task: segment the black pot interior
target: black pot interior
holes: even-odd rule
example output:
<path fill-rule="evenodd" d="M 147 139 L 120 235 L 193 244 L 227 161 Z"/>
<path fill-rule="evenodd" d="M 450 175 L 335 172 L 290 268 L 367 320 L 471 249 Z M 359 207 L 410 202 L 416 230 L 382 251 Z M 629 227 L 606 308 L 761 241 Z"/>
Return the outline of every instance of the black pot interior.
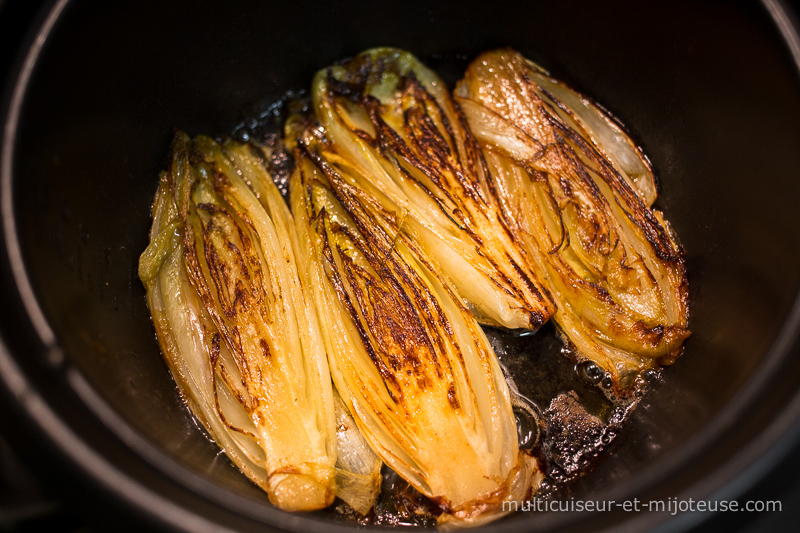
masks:
<path fill-rule="evenodd" d="M 215 487 L 268 507 L 267 498 L 234 469 L 197 427 L 179 397 L 159 351 L 137 272 L 138 257 L 147 244 L 151 205 L 160 169 L 164 169 L 173 128 L 224 136 L 291 90 L 306 89 L 315 70 L 377 44 L 409 48 L 452 83 L 475 54 L 495 46 L 512 46 L 604 104 L 628 126 L 651 159 L 662 184 L 658 203 L 686 247 L 691 295 L 691 336 L 682 359 L 666 371 L 664 383 L 646 398 L 610 454 L 577 492 L 588 499 L 637 481 L 676 494 L 725 461 L 768 422 L 768 418 L 744 419 L 747 409 L 777 408 L 797 384 L 797 369 L 770 351 L 786 324 L 800 285 L 800 179 L 800 86 L 789 54 L 766 10 L 758 4 L 715 2 L 614 3 L 564 2 L 461 2 L 450 5 L 411 0 L 399 4 L 359 3 L 145 1 L 111 2 L 76 0 L 69 3 L 44 46 L 25 96 L 14 151 L 14 210 L 27 276 L 69 363 L 136 434 Z M 769 405 L 757 395 L 742 399 L 762 377 L 773 392 Z M 519 514 L 504 524 L 535 526 L 540 517 Z M 694 457 L 697 469 L 688 473 L 680 466 Z M 652 473 L 671 460 L 675 471 Z M 733 400 L 745 402 L 739 411 L 731 412 Z M 766 368 L 780 371 L 781 377 L 763 375 Z M 701 447 L 687 456 L 690 443 Z"/>

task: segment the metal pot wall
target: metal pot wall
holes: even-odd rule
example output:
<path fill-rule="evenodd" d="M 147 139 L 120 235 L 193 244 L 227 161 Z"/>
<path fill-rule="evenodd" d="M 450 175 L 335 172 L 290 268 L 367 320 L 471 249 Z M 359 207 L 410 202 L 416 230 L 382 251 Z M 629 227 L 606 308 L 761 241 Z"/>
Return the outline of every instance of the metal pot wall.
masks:
<path fill-rule="evenodd" d="M 693 332 L 684 355 L 638 409 L 611 452 L 577 488 L 575 498 L 625 500 L 734 498 L 793 445 L 800 411 L 798 346 L 800 270 L 800 149 L 800 43 L 782 4 L 710 2 L 561 2 L 355 3 L 154 1 L 116 2 L 61 0 L 45 6 L 9 79 L 4 102 L 1 165 L 3 242 L 1 263 L 3 310 L 0 383 L 15 415 L 29 424 L 43 448 L 133 510 L 167 528 L 202 532 L 220 529 L 352 532 L 352 526 L 323 513 L 291 515 L 270 507 L 264 494 L 242 477 L 201 432 L 181 402 L 156 343 L 135 265 L 147 242 L 151 204 L 173 129 L 225 135 L 287 92 L 306 87 L 315 70 L 368 47 L 387 44 L 410 49 L 452 83 L 478 51 L 510 45 L 601 102 L 626 124 L 651 158 L 662 184 L 659 202 L 687 249 Z M 486 531 L 538 531 L 692 526 L 703 516 L 623 512 L 607 513 L 519 513 L 487 527 Z"/>

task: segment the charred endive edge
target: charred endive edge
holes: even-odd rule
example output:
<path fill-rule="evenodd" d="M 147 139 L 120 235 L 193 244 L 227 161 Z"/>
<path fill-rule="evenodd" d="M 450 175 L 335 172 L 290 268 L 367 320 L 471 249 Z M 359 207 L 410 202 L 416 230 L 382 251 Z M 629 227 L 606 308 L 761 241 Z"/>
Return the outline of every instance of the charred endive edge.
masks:
<path fill-rule="evenodd" d="M 461 112 L 438 77 L 407 52 L 390 48 L 379 48 L 364 52 L 348 63 L 319 71 L 313 82 L 312 91 L 315 113 L 333 150 L 348 165 L 356 168 L 355 178 L 368 181 L 409 218 L 403 228 L 449 278 L 482 323 L 510 328 L 536 329 L 549 319 L 556 308 L 531 271 L 526 254 L 500 208 L 479 147 L 467 128 Z"/>
<path fill-rule="evenodd" d="M 671 363 L 681 354 L 683 342 L 689 335 L 687 300 L 688 286 L 682 249 L 662 214 L 647 207 L 655 200 L 655 187 L 649 163 L 620 128 L 587 99 L 578 94 L 511 49 L 483 53 L 470 66 L 454 94 L 482 148 L 505 217 L 516 222 L 539 276 L 559 308 L 554 317 L 579 358 L 592 360 L 612 375 L 615 392 L 625 396 L 640 371 Z"/>
<path fill-rule="evenodd" d="M 295 255 L 297 245 L 294 224 L 287 206 L 266 171 L 259 155 L 249 146 L 227 141 L 223 146 L 204 136 L 192 141 L 181 132 L 174 138 L 171 168 L 163 174 L 154 205 L 151 242 L 140 259 L 139 269 L 162 350 L 187 403 L 222 449 L 245 474 L 268 493 L 270 500 L 278 507 L 291 511 L 320 509 L 330 504 L 336 493 L 363 513 L 370 509 L 376 493 L 376 457 L 371 452 L 345 449 L 345 456 L 360 456 L 369 467 L 354 470 L 337 463 L 337 436 L 334 417 L 347 416 L 336 408 L 320 330 L 308 289 L 300 284 Z M 345 446 L 363 446 L 353 432 L 337 435 Z M 349 482 L 347 487 L 336 485 L 339 478 Z"/>
<path fill-rule="evenodd" d="M 332 379 L 368 443 L 389 466 L 443 509 L 439 524 L 476 525 L 502 516 L 504 501 L 525 499 L 542 478 L 535 460 L 518 449 L 516 425 L 506 381 L 482 329 L 451 287 L 419 250 L 413 250 L 414 243 L 391 223 L 393 213 L 383 211 L 379 202 L 330 166 L 323 173 L 310 158 L 308 145 L 301 143 L 295 147 L 295 169 L 290 184 L 292 210 L 296 221 L 307 286 L 312 287 L 324 333 Z"/>

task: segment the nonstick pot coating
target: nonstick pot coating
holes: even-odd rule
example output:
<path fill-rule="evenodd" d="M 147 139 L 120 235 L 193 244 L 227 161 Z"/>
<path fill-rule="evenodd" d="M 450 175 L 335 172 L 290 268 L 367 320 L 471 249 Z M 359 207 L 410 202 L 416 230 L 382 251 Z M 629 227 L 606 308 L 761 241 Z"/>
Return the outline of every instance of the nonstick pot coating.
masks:
<path fill-rule="evenodd" d="M 475 54 L 493 47 L 511 46 L 602 103 L 628 127 L 651 159 L 662 185 L 658 203 L 686 248 L 690 285 L 692 334 L 683 357 L 665 372 L 664 383 L 648 396 L 608 455 L 577 489 L 576 498 L 657 499 L 680 495 L 708 498 L 725 490 L 793 423 L 799 372 L 793 339 L 797 323 L 795 304 L 800 283 L 800 149 L 800 88 L 793 59 L 768 11 L 758 3 L 702 2 L 556 2 L 360 3 L 148 1 L 114 2 L 76 0 L 53 4 L 52 28 L 38 54 L 33 54 L 10 93 L 3 162 L 4 269 L 9 302 L 32 317 L 4 339 L 12 354 L 3 370 L 14 367 L 53 416 L 36 419 L 69 457 L 131 503 L 177 527 L 200 530 L 217 523 L 250 528 L 263 524 L 293 530 L 315 530 L 328 515 L 288 515 L 270 507 L 264 494 L 244 478 L 202 433 L 182 403 L 160 354 L 136 270 L 138 257 L 147 244 L 152 201 L 174 127 L 195 134 L 227 135 L 291 90 L 305 90 L 316 70 L 372 46 L 389 45 L 410 49 L 452 84 Z M 510 530 L 567 527 L 611 527 L 623 519 L 649 525 L 669 518 L 655 513 L 589 515 L 520 513 L 491 527 Z"/>

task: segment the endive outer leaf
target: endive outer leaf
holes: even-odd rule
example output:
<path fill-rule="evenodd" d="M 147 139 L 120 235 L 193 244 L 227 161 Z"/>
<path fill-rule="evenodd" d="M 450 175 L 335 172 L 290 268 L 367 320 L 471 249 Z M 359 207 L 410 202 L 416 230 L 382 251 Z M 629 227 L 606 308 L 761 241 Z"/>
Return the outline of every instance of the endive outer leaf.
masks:
<path fill-rule="evenodd" d="M 236 465 L 260 486 L 266 487 L 268 475 L 263 466 L 263 451 L 251 436 L 256 430 L 239 403 L 228 401 L 232 396 L 227 385 L 219 379 L 211 365 L 212 346 L 219 346 L 220 358 L 231 359 L 225 345 L 219 345 L 217 330 L 205 311 L 189 281 L 183 260 L 183 246 L 179 235 L 180 222 L 167 178 L 163 177 L 156 198 L 152 239 L 140 262 L 140 277 L 147 288 L 147 298 L 162 350 L 184 397 L 194 413 Z M 228 421 L 237 421 L 239 430 L 231 431 Z M 221 388 L 227 392 L 215 396 L 216 388 Z M 224 420 L 220 412 L 228 413 Z"/>
<path fill-rule="evenodd" d="M 660 212 L 649 210 L 644 200 L 649 195 L 635 189 L 630 176 L 637 164 L 621 153 L 630 148 L 623 139 L 616 148 L 591 132 L 589 115 L 597 110 L 512 50 L 503 50 L 482 54 L 472 63 L 454 94 L 483 150 L 500 202 L 507 217 L 518 222 L 530 257 L 558 307 L 554 318 L 580 357 L 594 361 L 613 376 L 616 391 L 624 395 L 638 373 L 659 364 L 670 364 L 680 353 L 688 333 L 687 282 L 682 250 Z M 637 177 L 639 185 L 649 180 L 643 173 Z"/>
<path fill-rule="evenodd" d="M 370 449 L 338 394 L 334 388 L 333 393 L 337 448 L 335 494 L 362 515 L 366 514 L 373 506 L 380 490 L 382 460 Z M 224 146 L 234 163 L 241 172 L 244 179 L 262 203 L 270 201 L 274 209 L 288 214 L 288 209 L 269 175 L 265 172 L 263 163 L 250 147 L 227 140 Z M 303 307 L 298 313 L 306 321 L 313 326 L 317 325 L 315 306 L 307 286 L 303 286 Z M 298 250 L 295 228 L 291 226 L 287 233 L 292 243 L 293 250 Z M 303 273 L 303 266 L 298 264 L 298 272 Z M 313 342 L 316 347 L 321 340 L 315 338 Z"/>
<path fill-rule="evenodd" d="M 360 514 L 365 515 L 372 508 L 380 492 L 382 479 L 381 473 L 382 461 L 373 451 L 359 430 L 355 421 L 336 390 L 334 389 L 335 410 L 338 450 L 336 475 L 337 483 L 337 496 L 346 502 Z"/>
<path fill-rule="evenodd" d="M 291 203 L 304 256 L 306 285 L 313 288 L 328 354 L 333 381 L 366 440 L 383 461 L 424 494 L 438 502 L 445 512 L 441 521 L 468 524 L 501 514 L 503 499 L 520 499 L 529 495 L 538 465 L 519 451 L 509 392 L 502 371 L 480 326 L 461 303 L 448 281 L 438 274 L 412 240 L 397 229 L 398 222 L 369 193 L 354 186 L 330 165 L 322 172 L 308 155 L 309 148 L 301 144 L 295 150 L 296 167 L 291 182 Z"/>
<path fill-rule="evenodd" d="M 379 190 L 409 220 L 403 227 L 451 280 L 482 323 L 512 328 L 537 329 L 552 315 L 555 306 L 531 273 L 528 260 L 499 208 L 480 149 L 464 123 L 462 115 L 439 78 L 409 53 L 391 48 L 379 48 L 364 52 L 348 63 L 321 71 L 314 79 L 312 91 L 315 112 L 333 151 L 341 157 L 340 164 L 352 167 L 360 188 L 366 188 L 365 180 Z"/>
<path fill-rule="evenodd" d="M 268 494 L 272 502 L 285 510 L 312 510 L 331 504 L 335 491 L 336 441 L 332 387 L 316 316 L 296 271 L 294 223 L 285 203 L 248 146 L 229 143 L 224 147 L 204 136 L 192 142 L 183 134 L 177 134 L 173 146 L 173 162 L 161 183 L 154 208 L 154 222 L 150 244 L 140 260 L 140 275 L 148 290 L 148 300 L 163 351 L 191 408 L 231 459 Z"/>
<path fill-rule="evenodd" d="M 538 87 L 538 93 L 544 102 L 548 103 L 552 112 L 583 138 L 591 142 L 594 146 L 613 166 L 618 173 L 648 206 L 652 206 L 657 196 L 657 189 L 650 162 L 625 132 L 619 123 L 588 98 L 577 92 L 561 81 L 549 76 L 546 70 L 529 60 L 525 60 L 529 68 L 525 73 Z"/>

